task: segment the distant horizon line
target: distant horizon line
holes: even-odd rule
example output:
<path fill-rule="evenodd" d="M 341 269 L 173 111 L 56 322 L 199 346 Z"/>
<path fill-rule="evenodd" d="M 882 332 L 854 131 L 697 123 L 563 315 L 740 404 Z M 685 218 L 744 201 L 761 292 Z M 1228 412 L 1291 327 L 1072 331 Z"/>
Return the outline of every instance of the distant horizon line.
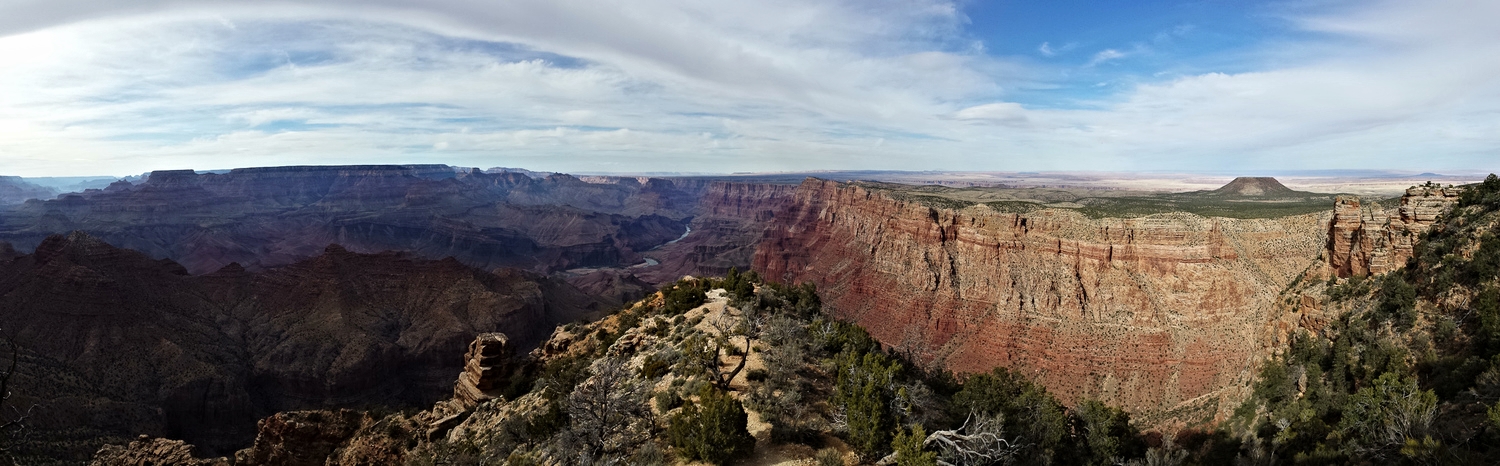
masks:
<path fill-rule="evenodd" d="M 612 171 L 559 171 L 500 166 L 484 167 L 426 163 L 379 163 L 375 164 L 311 164 L 254 166 L 212 169 L 181 168 L 149 170 L 137 174 L 117 175 L 98 174 L 92 175 L 29 176 L 13 175 L 23 179 L 69 179 L 88 180 L 109 178 L 120 179 L 145 177 L 153 172 L 191 170 L 198 174 L 225 173 L 238 169 L 293 167 L 307 167 L 446 166 L 459 171 L 478 169 L 483 171 L 506 170 L 544 174 L 563 174 L 579 176 L 640 177 L 735 177 L 782 176 L 805 174 L 881 174 L 1018 175 L 1128 175 L 1132 174 L 1153 175 L 1180 174 L 1202 176 L 1228 176 L 1343 177 L 1398 178 L 1419 177 L 1450 178 L 1483 177 L 1496 171 L 1478 169 L 1448 170 L 1444 173 L 1403 169 L 1312 169 L 1290 170 L 1183 170 L 1162 169 L 1142 170 L 965 170 L 944 169 L 922 170 L 870 169 L 832 169 L 747 172 L 650 171 L 638 172 Z"/>

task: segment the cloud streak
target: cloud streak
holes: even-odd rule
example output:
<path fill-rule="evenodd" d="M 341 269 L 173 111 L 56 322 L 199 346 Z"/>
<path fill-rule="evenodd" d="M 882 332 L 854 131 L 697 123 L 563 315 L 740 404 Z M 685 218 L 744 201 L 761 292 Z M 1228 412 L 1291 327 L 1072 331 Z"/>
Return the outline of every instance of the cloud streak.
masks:
<path fill-rule="evenodd" d="M 1015 170 L 1055 169 L 1488 168 L 1500 138 L 1500 87 L 1492 81 L 1500 61 L 1500 37 L 1477 20 L 1469 2 L 1378 3 L 1296 15 L 1290 20 L 1314 37 L 1264 46 L 1255 71 L 1151 78 L 1120 74 L 1104 76 L 1127 83 L 1109 95 L 1073 98 L 1067 106 L 1019 105 L 1029 92 L 1059 92 L 1055 75 L 1086 72 L 1016 57 L 990 56 L 968 36 L 957 4 L 939 0 L 725 2 L 520 0 L 501 3 L 453 0 L 424 3 L 327 1 L 267 8 L 251 2 L 101 2 L 62 0 L 0 6 L 0 152 L 8 174 L 138 173 L 145 170 L 313 163 L 435 162 L 479 166 L 502 165 L 577 172 L 802 170 L 851 168 Z M 1082 66 L 1103 69 L 1130 54 L 1109 47 Z M 1047 57 L 1066 50 L 1043 43 L 1037 51 Z"/>

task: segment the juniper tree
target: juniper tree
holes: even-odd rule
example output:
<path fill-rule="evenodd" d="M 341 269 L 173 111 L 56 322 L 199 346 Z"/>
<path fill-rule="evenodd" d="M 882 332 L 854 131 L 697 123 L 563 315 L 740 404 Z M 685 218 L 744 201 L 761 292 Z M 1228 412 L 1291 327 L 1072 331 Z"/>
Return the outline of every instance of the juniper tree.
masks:
<path fill-rule="evenodd" d="M 749 454 L 754 448 L 755 440 L 747 430 L 748 417 L 741 403 L 726 392 L 712 386 L 706 386 L 699 392 L 697 401 L 688 404 L 669 420 L 668 435 L 672 444 L 686 460 L 699 460 L 720 465 Z"/>
<path fill-rule="evenodd" d="M 635 371 L 630 370 L 625 358 L 609 357 L 595 361 L 589 368 L 591 376 L 576 386 L 567 399 L 566 411 L 571 423 L 560 442 L 565 453 L 592 461 L 601 460 L 608 462 L 621 459 L 650 439 L 652 427 L 650 407 L 647 402 L 651 386 L 634 377 Z"/>

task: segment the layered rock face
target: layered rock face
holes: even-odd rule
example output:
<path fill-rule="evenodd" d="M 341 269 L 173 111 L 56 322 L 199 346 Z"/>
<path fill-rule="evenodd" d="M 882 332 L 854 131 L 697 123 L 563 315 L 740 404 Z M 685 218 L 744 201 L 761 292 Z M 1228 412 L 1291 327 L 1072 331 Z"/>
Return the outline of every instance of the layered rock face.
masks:
<path fill-rule="evenodd" d="M 1400 200 L 1400 205 L 1394 212 L 1375 206 L 1362 205 L 1358 198 L 1340 196 L 1337 200 L 1333 218 L 1329 226 L 1327 262 L 1339 277 L 1362 276 L 1380 274 L 1403 267 L 1407 259 L 1412 256 L 1414 241 L 1434 223 L 1439 216 L 1455 205 L 1463 189 L 1431 186 L 1417 186 L 1407 190 Z"/>
<path fill-rule="evenodd" d="M 251 270 L 287 264 L 318 254 L 326 244 L 337 243 L 357 252 L 408 251 L 433 259 L 452 256 L 468 265 L 482 268 L 513 267 L 545 272 L 583 266 L 622 266 L 641 262 L 639 253 L 680 236 L 703 187 L 700 183 L 654 179 L 612 178 L 592 183 L 562 174 L 535 179 L 524 174 L 459 171 L 443 165 L 395 165 L 387 166 L 276 167 L 236 169 L 224 174 L 199 174 L 189 170 L 156 171 L 138 185 L 120 181 L 107 189 L 67 195 L 52 201 L 33 200 L 0 213 L 0 238 L 24 251 L 33 248 L 49 235 L 81 230 L 114 244 L 176 261 L 195 274 L 210 273 L 234 261 Z"/>
<path fill-rule="evenodd" d="M 831 312 L 864 325 L 876 338 L 924 363 L 963 372 L 982 372 L 1001 365 L 1031 375 L 1069 404 L 1090 397 L 1125 407 L 1150 422 L 1207 420 L 1232 410 L 1264 347 L 1257 339 L 1279 291 L 1315 260 L 1325 241 L 1318 214 L 1267 220 L 1238 220 L 1170 214 L 1131 219 L 1090 219 L 1072 211 L 1046 210 L 1023 214 L 999 212 L 980 205 L 953 212 L 896 200 L 856 186 L 811 179 L 801 185 L 788 212 L 776 216 L 756 252 L 753 268 L 770 278 L 792 282 L 813 281 Z"/>
<path fill-rule="evenodd" d="M 255 273 L 233 265 L 209 275 L 193 276 L 176 263 L 117 248 L 81 233 L 48 238 L 32 253 L 0 261 L 0 321 L 26 352 L 14 387 L 18 404 L 38 404 L 33 426 L 49 439 L 77 436 L 80 442 L 28 446 L 60 458 L 90 453 L 99 443 L 143 433 L 184 439 L 213 451 L 245 445 L 255 431 L 254 420 L 276 411 L 335 406 L 420 406 L 452 394 L 453 374 L 462 368 L 456 357 L 476 335 L 497 331 L 509 335 L 508 343 L 524 350 L 545 339 L 556 325 L 602 309 L 602 304 L 560 281 L 509 268 L 486 273 L 451 260 L 430 261 L 398 253 L 358 254 L 333 246 L 314 259 Z"/>
<path fill-rule="evenodd" d="M 500 387 L 511 368 L 508 363 L 511 355 L 511 349 L 508 344 L 509 339 L 503 333 L 488 333 L 480 335 L 471 343 L 464 359 L 464 368 L 454 386 L 454 398 L 463 402 L 471 404 L 493 398 L 489 393 Z"/>

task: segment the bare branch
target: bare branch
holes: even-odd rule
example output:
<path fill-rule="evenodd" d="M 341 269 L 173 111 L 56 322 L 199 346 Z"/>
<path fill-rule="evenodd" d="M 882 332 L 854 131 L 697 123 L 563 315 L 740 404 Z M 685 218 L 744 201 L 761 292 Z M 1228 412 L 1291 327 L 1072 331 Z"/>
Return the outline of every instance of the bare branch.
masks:
<path fill-rule="evenodd" d="M 985 415 L 972 413 L 958 429 L 936 431 L 928 435 L 923 444 L 924 448 L 937 450 L 939 454 L 938 463 L 944 465 L 1006 465 L 1014 463 L 1027 445 L 1023 443 L 1020 438 L 1006 439 L 1003 435 L 1003 418 L 998 415 Z M 894 462 L 894 455 L 881 460 Z"/>

